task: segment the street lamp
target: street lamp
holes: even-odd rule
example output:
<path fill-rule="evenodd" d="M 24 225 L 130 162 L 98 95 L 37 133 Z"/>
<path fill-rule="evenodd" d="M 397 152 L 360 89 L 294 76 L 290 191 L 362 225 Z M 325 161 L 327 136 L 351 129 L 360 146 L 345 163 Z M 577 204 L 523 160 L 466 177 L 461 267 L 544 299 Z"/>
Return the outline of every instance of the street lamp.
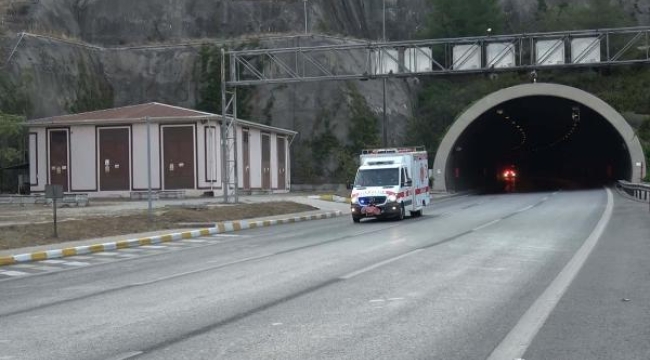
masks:
<path fill-rule="evenodd" d="M 384 76 L 382 84 L 383 106 L 383 117 L 382 134 L 383 132 L 382 140 L 383 146 L 386 147 L 388 146 L 388 124 L 387 115 L 386 98 L 386 94 L 387 78 Z M 386 42 L 386 0 L 382 0 L 382 7 L 383 11 L 382 22 L 382 32 L 383 36 L 382 38 L 383 42 Z"/>
<path fill-rule="evenodd" d="M 306 35 L 308 32 L 308 18 L 307 5 L 307 1 L 309 0 L 303 0 L 304 8 L 304 31 Z"/>

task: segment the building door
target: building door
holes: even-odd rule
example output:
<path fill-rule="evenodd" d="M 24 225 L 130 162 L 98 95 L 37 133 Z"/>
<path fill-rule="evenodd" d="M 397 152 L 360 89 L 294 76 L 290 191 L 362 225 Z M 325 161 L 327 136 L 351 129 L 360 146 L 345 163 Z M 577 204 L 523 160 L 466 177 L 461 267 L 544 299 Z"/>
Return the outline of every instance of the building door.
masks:
<path fill-rule="evenodd" d="M 163 144 L 163 153 L 164 189 L 195 189 L 194 160 L 194 126 L 167 126 L 162 128 Z"/>
<path fill-rule="evenodd" d="M 286 189 L 286 139 L 281 137 L 277 137 L 277 146 L 278 168 L 278 189 L 282 190 Z"/>
<path fill-rule="evenodd" d="M 69 167 L 68 160 L 68 130 L 51 130 L 49 133 L 49 148 L 50 184 L 62 186 L 64 192 L 69 191 L 68 182 Z"/>
<path fill-rule="evenodd" d="M 250 190 L 251 187 L 250 182 L 250 150 L 249 133 L 248 129 L 243 129 L 242 135 L 243 157 L 243 177 L 244 175 L 243 181 L 243 185 L 245 190 Z"/>
<path fill-rule="evenodd" d="M 270 135 L 262 133 L 261 137 L 262 141 L 262 189 L 269 190 L 271 189 L 271 171 L 270 158 L 271 160 L 270 152 L 271 148 L 270 143 Z"/>
<path fill-rule="evenodd" d="M 98 133 L 99 147 L 100 191 L 109 191 L 130 190 L 130 171 L 129 148 L 129 128 L 99 128 Z"/>

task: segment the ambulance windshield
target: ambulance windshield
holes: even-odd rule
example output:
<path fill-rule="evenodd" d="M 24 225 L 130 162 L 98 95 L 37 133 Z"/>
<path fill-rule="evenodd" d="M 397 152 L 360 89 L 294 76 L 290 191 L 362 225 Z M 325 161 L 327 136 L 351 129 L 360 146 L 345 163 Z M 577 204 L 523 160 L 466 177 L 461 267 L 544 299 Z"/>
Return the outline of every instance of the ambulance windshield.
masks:
<path fill-rule="evenodd" d="M 395 167 L 396 168 L 370 169 L 362 169 L 358 171 L 355 179 L 354 186 L 356 187 L 399 186 L 399 168 Z"/>

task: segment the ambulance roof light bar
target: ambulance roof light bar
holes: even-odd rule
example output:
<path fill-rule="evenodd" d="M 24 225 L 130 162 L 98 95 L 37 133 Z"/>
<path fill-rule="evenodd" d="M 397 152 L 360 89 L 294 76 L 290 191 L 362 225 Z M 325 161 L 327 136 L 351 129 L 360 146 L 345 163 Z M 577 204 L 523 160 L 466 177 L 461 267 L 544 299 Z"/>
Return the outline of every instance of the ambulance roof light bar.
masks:
<path fill-rule="evenodd" d="M 413 146 L 411 147 L 388 148 L 370 149 L 366 149 L 362 150 L 362 154 L 366 155 L 367 154 L 395 154 L 404 153 L 417 152 L 426 151 L 425 146 Z"/>

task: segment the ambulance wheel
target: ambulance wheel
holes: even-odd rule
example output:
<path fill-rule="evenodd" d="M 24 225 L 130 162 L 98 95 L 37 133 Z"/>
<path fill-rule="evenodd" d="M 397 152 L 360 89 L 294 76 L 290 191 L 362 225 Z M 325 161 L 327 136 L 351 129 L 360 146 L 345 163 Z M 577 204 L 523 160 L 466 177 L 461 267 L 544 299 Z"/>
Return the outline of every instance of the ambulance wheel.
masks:
<path fill-rule="evenodd" d="M 398 219 L 399 221 L 404 220 L 406 211 L 403 204 L 401 204 L 400 215 L 399 213 Z"/>
<path fill-rule="evenodd" d="M 360 223 L 361 219 L 362 218 L 356 217 L 352 217 L 353 222 L 356 223 Z"/>

